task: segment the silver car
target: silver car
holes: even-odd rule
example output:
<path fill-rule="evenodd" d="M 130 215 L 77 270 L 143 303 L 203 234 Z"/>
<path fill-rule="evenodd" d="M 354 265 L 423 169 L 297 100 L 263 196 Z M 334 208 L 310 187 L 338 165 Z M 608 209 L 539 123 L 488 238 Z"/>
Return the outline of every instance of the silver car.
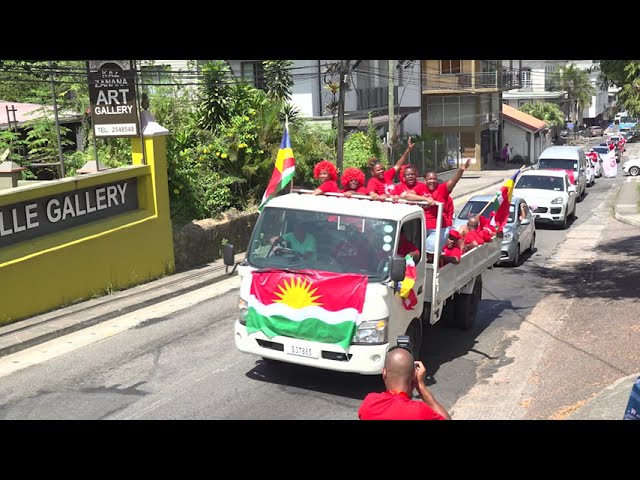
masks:
<path fill-rule="evenodd" d="M 511 266 L 518 266 L 520 262 L 520 255 L 525 251 L 533 252 L 535 245 L 536 236 L 535 223 L 529 207 L 523 198 L 512 197 L 507 223 L 503 227 L 502 250 L 500 263 L 505 263 Z M 453 228 L 458 229 L 467 223 L 469 217 L 479 213 L 487 204 L 495 199 L 495 195 L 476 195 L 468 201 L 454 218 Z M 483 215 L 489 219 L 490 206 L 484 210 Z M 493 241 L 500 241 L 496 237 Z"/>

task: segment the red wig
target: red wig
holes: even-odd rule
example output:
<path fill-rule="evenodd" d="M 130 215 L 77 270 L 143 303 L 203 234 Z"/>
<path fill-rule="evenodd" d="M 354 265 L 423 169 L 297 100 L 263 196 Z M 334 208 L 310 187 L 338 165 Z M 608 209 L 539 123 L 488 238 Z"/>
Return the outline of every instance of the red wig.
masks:
<path fill-rule="evenodd" d="M 356 180 L 358 183 L 358 188 L 364 186 L 365 179 L 365 175 L 359 168 L 353 167 L 348 167 L 343 173 L 341 181 L 345 188 L 348 188 L 351 180 Z"/>
<path fill-rule="evenodd" d="M 337 179 L 337 172 L 336 168 L 334 164 L 326 160 L 322 160 L 315 165 L 314 170 L 314 178 L 319 178 L 319 175 L 322 170 L 327 170 L 329 174 L 331 180 L 336 181 Z"/>

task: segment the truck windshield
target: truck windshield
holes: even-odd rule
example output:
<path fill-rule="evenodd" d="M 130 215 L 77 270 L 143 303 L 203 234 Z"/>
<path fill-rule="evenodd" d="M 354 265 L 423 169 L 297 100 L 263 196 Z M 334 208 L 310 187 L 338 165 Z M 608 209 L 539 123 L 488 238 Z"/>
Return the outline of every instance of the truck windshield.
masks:
<path fill-rule="evenodd" d="M 389 262 L 397 241 L 397 222 L 356 216 L 347 216 L 329 213 L 267 207 L 260 217 L 252 236 L 247 259 L 250 264 L 259 268 L 313 269 L 339 273 L 358 273 L 367 275 L 373 280 L 383 280 L 387 276 L 389 269 Z"/>

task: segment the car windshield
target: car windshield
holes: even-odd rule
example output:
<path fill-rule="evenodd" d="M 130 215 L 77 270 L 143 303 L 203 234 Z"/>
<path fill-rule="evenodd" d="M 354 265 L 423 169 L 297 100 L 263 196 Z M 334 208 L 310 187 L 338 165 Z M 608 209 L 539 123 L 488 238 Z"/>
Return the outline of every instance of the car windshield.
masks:
<path fill-rule="evenodd" d="M 529 175 L 525 176 L 520 176 L 514 188 L 519 189 L 539 189 L 557 191 L 564 191 L 564 182 L 562 177 L 537 175 Z"/>
<path fill-rule="evenodd" d="M 610 151 L 608 147 L 601 147 L 595 146 L 591 149 L 594 149 L 592 150 L 598 153 L 605 154 L 606 154 Z"/>
<path fill-rule="evenodd" d="M 558 169 L 573 170 L 577 170 L 577 161 L 570 159 L 540 159 L 538 165 L 539 169 Z"/>
<path fill-rule="evenodd" d="M 478 214 L 482 211 L 482 216 L 489 219 L 490 217 L 490 213 L 492 210 L 490 207 L 486 208 L 488 202 L 484 201 L 469 201 L 465 205 L 460 212 L 457 217 L 458 219 L 467 220 L 471 217 Z M 511 203 L 509 211 L 509 215 L 507 223 L 512 223 L 515 219 L 515 207 L 514 203 Z"/>
<path fill-rule="evenodd" d="M 250 264 L 259 268 L 293 269 L 298 270 L 307 269 L 320 270 L 338 273 L 358 273 L 366 275 L 373 281 L 384 280 L 389 270 L 389 262 L 397 241 L 397 222 L 357 216 L 349 216 L 319 212 L 267 207 L 260 216 L 250 242 L 247 259 Z"/>

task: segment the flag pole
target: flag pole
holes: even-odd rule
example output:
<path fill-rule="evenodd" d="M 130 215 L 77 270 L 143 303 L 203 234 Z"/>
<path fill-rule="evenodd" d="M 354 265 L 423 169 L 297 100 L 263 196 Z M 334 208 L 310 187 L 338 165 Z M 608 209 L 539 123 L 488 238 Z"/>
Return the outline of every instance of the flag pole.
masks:
<path fill-rule="evenodd" d="M 485 206 L 483 208 L 477 215 L 480 216 L 495 200 L 495 198 L 489 200 Z M 519 170 L 519 172 L 521 172 L 526 168 L 525 165 L 522 165 Z M 494 197 L 497 196 L 498 196 L 499 192 L 497 192 Z"/>
<path fill-rule="evenodd" d="M 289 134 L 289 129 L 288 114 L 285 113 L 285 130 L 287 133 L 288 136 Z M 290 183 L 290 193 L 293 193 L 294 185 L 294 179 L 292 176 Z M 290 136 L 289 138 L 289 143 L 290 141 Z"/>

